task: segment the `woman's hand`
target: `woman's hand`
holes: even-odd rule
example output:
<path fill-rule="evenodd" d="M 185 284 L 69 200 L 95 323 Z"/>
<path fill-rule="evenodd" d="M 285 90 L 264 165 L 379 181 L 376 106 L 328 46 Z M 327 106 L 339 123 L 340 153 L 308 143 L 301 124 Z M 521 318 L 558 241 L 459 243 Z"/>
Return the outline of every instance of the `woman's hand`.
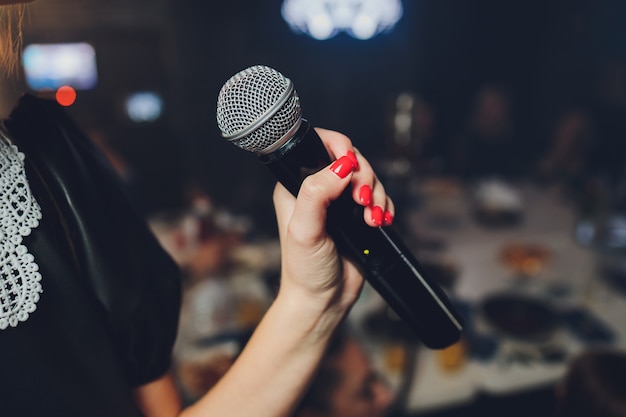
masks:
<path fill-rule="evenodd" d="M 321 129 L 316 129 L 330 155 L 335 161 L 325 168 L 305 179 L 296 200 L 280 183 L 276 187 L 274 193 L 274 202 L 277 215 L 281 245 L 282 269 L 281 292 L 287 291 L 320 301 L 318 306 L 325 308 L 337 307 L 342 312 L 347 310 L 357 298 L 363 284 L 363 279 L 355 265 L 339 256 L 333 241 L 326 233 L 327 208 L 348 186 L 352 185 L 352 196 L 355 202 L 365 207 L 363 221 L 372 227 L 392 224 L 394 209 L 393 204 L 367 161 L 352 144 L 346 136 L 337 132 Z"/>

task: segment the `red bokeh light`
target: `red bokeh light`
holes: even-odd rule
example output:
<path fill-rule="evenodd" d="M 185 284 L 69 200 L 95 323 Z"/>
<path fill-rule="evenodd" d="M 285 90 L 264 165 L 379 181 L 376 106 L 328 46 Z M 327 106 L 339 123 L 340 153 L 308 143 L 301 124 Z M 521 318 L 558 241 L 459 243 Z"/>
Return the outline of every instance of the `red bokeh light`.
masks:
<path fill-rule="evenodd" d="M 65 107 L 70 106 L 75 102 L 77 95 L 75 89 L 70 86 L 62 86 L 57 90 L 56 95 L 56 100 L 60 105 Z"/>

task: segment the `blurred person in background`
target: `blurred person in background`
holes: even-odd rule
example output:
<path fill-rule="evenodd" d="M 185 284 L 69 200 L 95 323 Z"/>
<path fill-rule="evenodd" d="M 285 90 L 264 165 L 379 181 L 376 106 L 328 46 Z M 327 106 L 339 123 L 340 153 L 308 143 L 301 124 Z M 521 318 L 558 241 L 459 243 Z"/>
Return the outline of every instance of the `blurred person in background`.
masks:
<path fill-rule="evenodd" d="M 347 328 L 341 327 L 333 338 L 310 387 L 297 408 L 294 417 L 383 417 L 389 415 L 394 398 L 394 394 L 374 368 L 366 350 L 357 338 L 349 332 Z"/>
<path fill-rule="evenodd" d="M 597 134 L 589 153 L 589 159 L 595 175 L 604 177 L 613 185 L 624 179 L 626 175 L 626 156 L 624 142 L 626 135 L 626 62 L 621 58 L 606 58 L 600 62 L 595 70 L 593 88 L 590 108 L 593 121 Z"/>
<path fill-rule="evenodd" d="M 614 350 L 600 350 L 596 351 L 587 351 L 580 354 L 571 361 L 565 377 L 557 389 L 557 417 L 626 417 L 626 352 Z"/>
<path fill-rule="evenodd" d="M 594 127 L 589 112 L 581 107 L 565 111 L 554 123 L 554 129 L 549 146 L 545 154 L 540 158 L 537 168 L 536 175 L 542 181 L 550 183 L 559 183 L 568 186 L 579 187 L 591 176 L 591 169 L 589 154 L 595 139 Z"/>
<path fill-rule="evenodd" d="M 478 178 L 498 176 L 509 178 L 519 174 L 523 166 L 525 157 L 516 134 L 516 128 L 514 124 L 513 104 L 510 92 L 505 87 L 489 84 L 482 87 L 477 93 L 470 110 L 466 124 L 458 135 L 451 140 L 447 158 L 447 164 L 450 172 L 463 177 Z"/>
<path fill-rule="evenodd" d="M 325 227 L 327 206 L 352 184 L 354 199 L 359 205 L 358 190 L 365 186 L 372 193 L 362 220 L 371 227 L 391 223 L 394 207 L 368 163 L 343 134 L 317 129 L 334 162 L 330 166 L 306 178 L 296 199 L 281 185 L 275 187 L 274 198 L 281 248 L 281 280 L 278 294 L 239 357 L 223 378 L 195 404 L 183 410 L 179 394 L 169 371 L 179 314 L 180 296 L 180 274 L 177 266 L 155 239 L 142 216 L 137 215 L 115 170 L 57 103 L 25 94 L 0 129 L 0 200 L 2 213 L 0 227 L 0 357 L 4 358 L 0 395 L 3 416 L 186 416 L 290 416 L 312 378 L 334 332 L 358 298 L 364 279 L 353 264 L 340 257 Z M 20 45 L 20 26 L 25 0 L 0 0 L 1 52 L 2 74 L 16 74 Z"/>

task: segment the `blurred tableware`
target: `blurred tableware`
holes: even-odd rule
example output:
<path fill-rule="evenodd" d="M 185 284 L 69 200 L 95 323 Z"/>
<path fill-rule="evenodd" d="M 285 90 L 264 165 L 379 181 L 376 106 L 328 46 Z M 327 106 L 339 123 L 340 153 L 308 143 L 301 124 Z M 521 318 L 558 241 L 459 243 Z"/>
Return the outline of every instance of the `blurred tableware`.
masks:
<path fill-rule="evenodd" d="M 511 185 L 503 181 L 496 179 L 488 179 L 478 183 L 475 188 L 472 196 L 474 209 L 473 209 L 476 220 L 483 226 L 492 227 L 498 227 L 515 226 L 522 222 L 523 216 L 523 207 L 520 193 Z"/>
<path fill-rule="evenodd" d="M 439 364 L 444 371 L 449 372 L 457 371 L 467 363 L 468 351 L 466 343 L 464 339 L 460 339 L 459 341 L 443 349 L 436 351 L 436 356 Z"/>
<path fill-rule="evenodd" d="M 563 313 L 563 320 L 568 330 L 578 339 L 587 345 L 604 344 L 608 344 L 613 342 L 615 338 L 615 333 L 608 325 L 587 309 L 580 307 L 573 308 Z"/>
<path fill-rule="evenodd" d="M 488 296 L 481 304 L 481 310 L 487 322 L 502 336 L 517 340 L 524 341 L 540 342 L 549 339 L 560 324 L 560 318 L 557 312 L 551 307 L 549 303 L 537 297 L 511 293 L 501 293 Z"/>
<path fill-rule="evenodd" d="M 552 256 L 552 251 L 540 244 L 534 243 L 514 242 L 505 245 L 501 250 L 500 254 L 500 258 L 506 267 L 514 271 L 517 275 L 528 276 L 533 276 L 540 272 L 550 260 Z"/>
<path fill-rule="evenodd" d="M 407 363 L 407 351 L 406 353 L 407 348 L 404 343 L 396 342 L 387 344 L 383 349 L 383 363 L 387 371 L 388 371 L 394 374 L 400 374 L 405 367 Z"/>
<path fill-rule="evenodd" d="M 580 221 L 576 224 L 575 233 L 576 242 L 592 250 L 595 256 L 596 273 L 588 278 L 584 294 L 587 302 L 606 302 L 615 296 L 626 296 L 626 216 L 619 214 L 613 214 L 594 219 Z"/>
<path fill-rule="evenodd" d="M 605 251 L 614 251 L 621 252 L 626 256 L 626 216 L 619 214 L 613 214 L 608 216 L 599 218 L 592 220 L 582 220 L 576 225 L 575 236 L 578 242 L 582 245 Z"/>

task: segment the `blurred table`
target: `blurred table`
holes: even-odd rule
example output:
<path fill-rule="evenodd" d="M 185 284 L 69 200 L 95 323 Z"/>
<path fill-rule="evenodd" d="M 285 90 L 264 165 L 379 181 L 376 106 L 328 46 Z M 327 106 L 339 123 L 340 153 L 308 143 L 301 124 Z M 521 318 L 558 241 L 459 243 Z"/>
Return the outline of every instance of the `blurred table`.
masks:
<path fill-rule="evenodd" d="M 475 310 L 487 296 L 504 292 L 516 292 L 555 299 L 559 305 L 584 307 L 614 332 L 613 346 L 626 349 L 626 325 L 622 322 L 626 312 L 626 297 L 612 290 L 598 277 L 596 252 L 577 243 L 574 237 L 577 219 L 574 208 L 557 188 L 542 188 L 527 184 L 514 185 L 522 201 L 522 220 L 518 225 L 507 227 L 486 227 L 477 222 L 472 204 L 472 186 L 462 185 L 449 181 L 435 180 L 411 184 L 407 187 L 416 200 L 407 215 L 404 229 L 408 236 L 420 240 L 442 241 L 444 245 L 435 250 L 418 249 L 416 255 L 419 260 L 432 259 L 453 264 L 458 274 L 450 295 L 472 309 L 471 322 L 472 331 L 480 333 L 486 324 Z M 448 407 L 456 407 L 474 400 L 479 394 L 506 395 L 553 384 L 562 377 L 572 355 L 589 346 L 564 328 L 558 328 L 545 344 L 563 348 L 563 360 L 533 360 L 537 347 L 499 336 L 493 353 L 481 358 L 469 355 L 454 369 L 445 369 L 441 364 L 441 352 L 420 348 L 406 402 L 407 411 L 417 414 Z M 502 260 L 503 249 L 510 244 L 526 244 L 539 245 L 549 252 L 549 258 L 532 272 L 532 276 L 523 279 Z M 514 360 L 524 349 L 529 352 L 525 360 Z M 355 314 L 363 314 L 363 307 L 357 306 Z"/>

